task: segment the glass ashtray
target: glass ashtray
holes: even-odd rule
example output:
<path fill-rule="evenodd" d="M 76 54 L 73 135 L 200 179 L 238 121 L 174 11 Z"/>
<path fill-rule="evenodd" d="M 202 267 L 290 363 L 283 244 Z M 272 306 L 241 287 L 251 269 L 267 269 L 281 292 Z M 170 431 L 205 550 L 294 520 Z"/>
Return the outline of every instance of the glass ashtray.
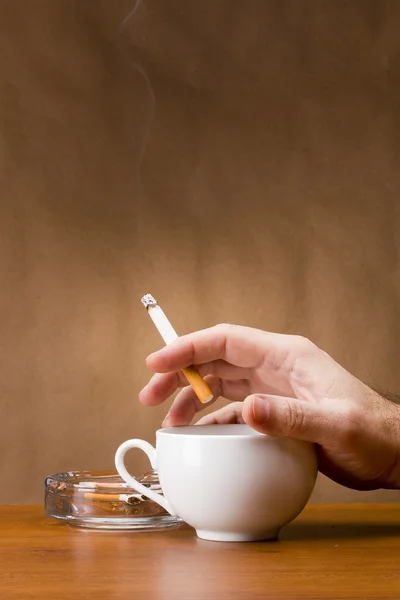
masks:
<path fill-rule="evenodd" d="M 167 513 L 161 506 L 132 489 L 116 472 L 110 471 L 93 472 L 89 471 L 71 471 L 48 476 L 45 480 L 45 511 L 48 516 L 65 521 L 71 525 L 93 529 L 114 530 L 136 530 L 140 531 L 157 530 L 177 527 L 182 524 L 182 520 Z M 141 483 L 151 489 L 161 493 L 157 472 L 150 471 L 137 478 Z"/>

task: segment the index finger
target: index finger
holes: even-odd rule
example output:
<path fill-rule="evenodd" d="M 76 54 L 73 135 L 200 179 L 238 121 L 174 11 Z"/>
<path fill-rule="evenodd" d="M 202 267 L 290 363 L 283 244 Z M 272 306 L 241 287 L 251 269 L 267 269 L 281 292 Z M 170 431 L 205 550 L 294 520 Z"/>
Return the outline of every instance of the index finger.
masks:
<path fill-rule="evenodd" d="M 147 365 L 151 371 L 161 373 L 178 370 L 193 365 L 197 365 L 221 359 L 235 366 L 247 368 L 257 368 L 265 364 L 270 368 L 284 368 L 290 370 L 296 354 L 292 351 L 299 348 L 300 337 L 266 332 L 248 327 L 223 324 L 180 337 L 171 344 L 152 354 L 147 359 Z"/>

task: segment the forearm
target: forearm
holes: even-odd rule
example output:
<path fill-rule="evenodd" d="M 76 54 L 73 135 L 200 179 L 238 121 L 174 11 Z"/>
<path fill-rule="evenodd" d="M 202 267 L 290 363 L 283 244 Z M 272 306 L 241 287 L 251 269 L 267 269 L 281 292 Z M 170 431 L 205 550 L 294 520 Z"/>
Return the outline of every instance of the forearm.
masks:
<path fill-rule="evenodd" d="M 400 406 L 400 395 L 391 393 L 389 392 L 381 392 L 378 390 L 376 390 L 382 397 L 396 404 L 399 404 Z"/>

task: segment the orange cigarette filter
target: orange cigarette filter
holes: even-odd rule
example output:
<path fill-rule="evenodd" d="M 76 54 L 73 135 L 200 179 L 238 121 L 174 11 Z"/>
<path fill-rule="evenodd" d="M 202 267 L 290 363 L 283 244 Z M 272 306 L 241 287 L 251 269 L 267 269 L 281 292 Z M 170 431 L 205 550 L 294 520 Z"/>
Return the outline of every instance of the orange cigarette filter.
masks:
<path fill-rule="evenodd" d="M 159 332 L 164 341 L 167 345 L 173 342 L 179 337 L 167 318 L 164 312 L 157 302 L 151 294 L 146 294 L 141 300 L 149 315 Z M 193 366 L 182 369 L 182 371 L 191 386 L 199 399 L 203 403 L 207 403 L 213 399 L 213 395 L 207 383 L 196 369 Z"/>

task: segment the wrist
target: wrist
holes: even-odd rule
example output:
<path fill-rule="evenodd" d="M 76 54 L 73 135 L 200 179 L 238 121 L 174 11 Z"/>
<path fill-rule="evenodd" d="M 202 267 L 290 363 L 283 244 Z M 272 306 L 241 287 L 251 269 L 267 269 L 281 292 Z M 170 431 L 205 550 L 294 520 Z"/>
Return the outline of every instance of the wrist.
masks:
<path fill-rule="evenodd" d="M 388 472 L 386 480 L 387 482 L 385 486 L 388 489 L 400 490 L 400 404 L 394 402 L 393 397 L 387 397 L 385 396 L 381 397 L 387 408 L 389 407 L 388 414 L 385 410 L 386 420 L 386 426 L 389 430 L 387 433 L 392 446 L 392 463 Z"/>
<path fill-rule="evenodd" d="M 397 459 L 394 466 L 390 479 L 390 483 L 392 483 L 391 489 L 400 490 L 400 435 L 400 431 L 399 429 L 396 442 L 396 448 L 395 450 Z M 400 420 L 400 414 L 399 417 Z"/>
<path fill-rule="evenodd" d="M 370 465 L 375 464 L 377 468 L 374 480 L 377 488 L 385 489 L 400 490 L 400 404 L 395 400 L 396 396 L 381 393 L 377 389 L 366 386 L 366 395 L 368 402 L 364 407 L 364 414 L 367 418 L 370 439 L 374 441 L 372 445 L 374 451 L 369 457 Z"/>

